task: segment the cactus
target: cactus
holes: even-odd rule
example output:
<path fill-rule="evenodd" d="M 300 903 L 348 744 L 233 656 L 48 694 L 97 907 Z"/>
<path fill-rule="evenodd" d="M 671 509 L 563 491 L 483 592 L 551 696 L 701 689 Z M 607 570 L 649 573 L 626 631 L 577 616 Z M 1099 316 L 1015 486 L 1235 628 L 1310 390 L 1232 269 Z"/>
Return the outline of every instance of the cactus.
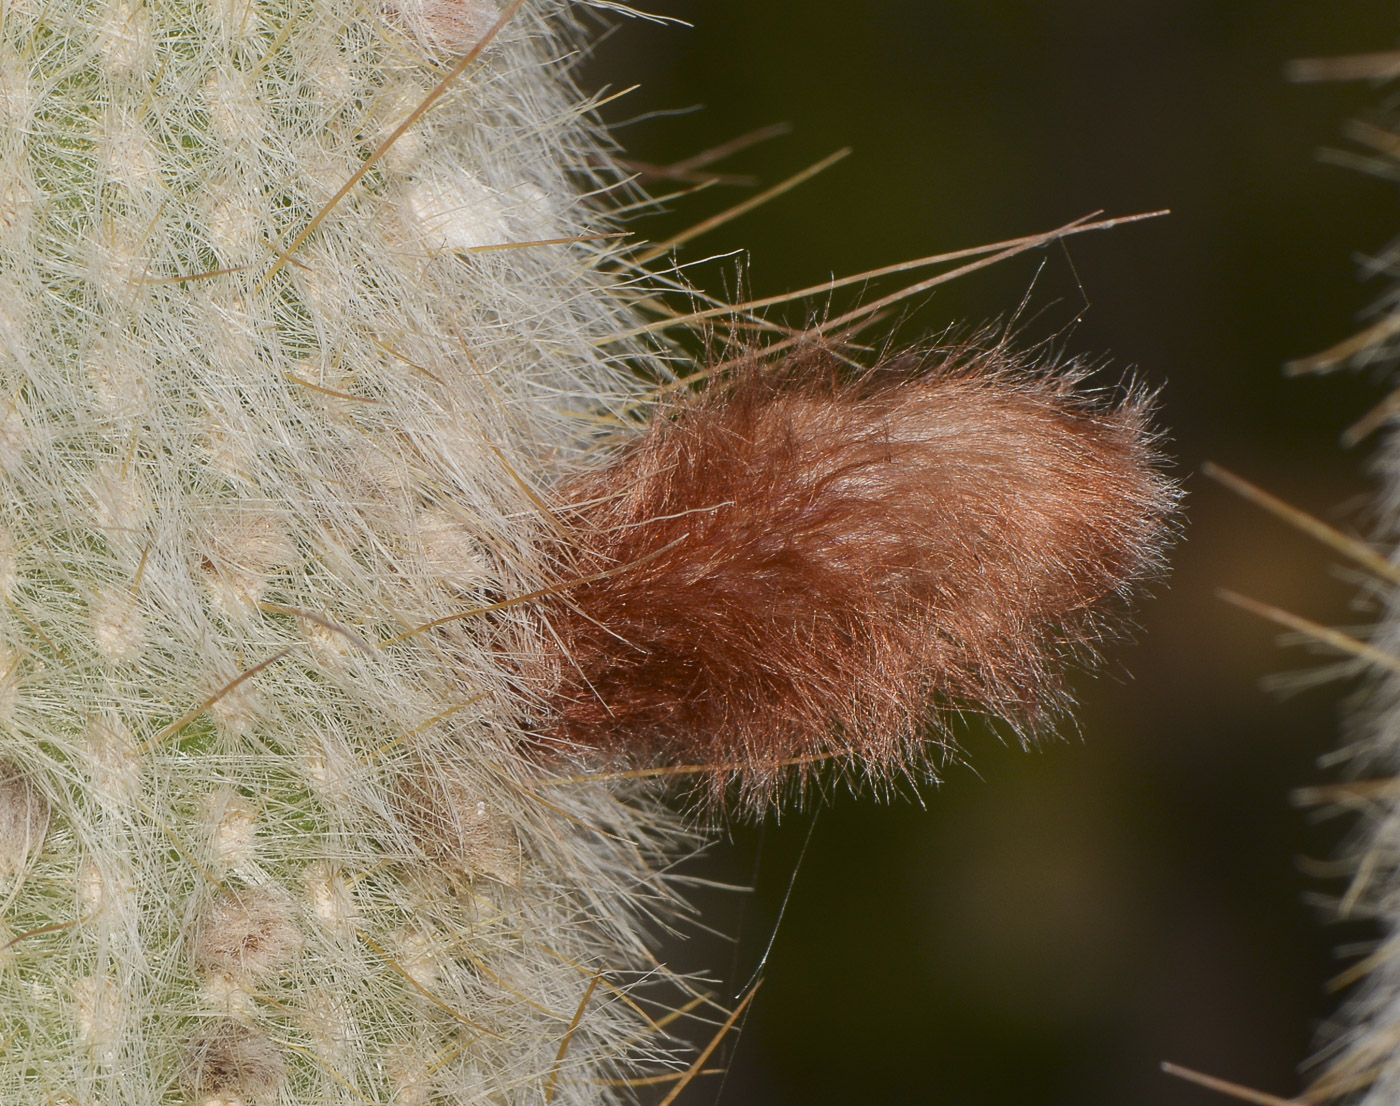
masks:
<path fill-rule="evenodd" d="M 1342 638 L 1346 649 L 1364 661 L 1370 677 L 1366 691 L 1350 703 L 1343 747 L 1335 757 L 1351 779 L 1303 790 L 1298 797 L 1305 804 L 1357 816 L 1341 858 L 1349 877 L 1344 891 L 1330 903 L 1340 920 L 1369 922 L 1378 939 L 1372 952 L 1347 968 L 1340 978 L 1354 988 L 1322 1035 L 1318 1074 L 1307 1096 L 1314 1101 L 1342 1100 L 1370 1104 L 1392 1103 L 1400 1092 L 1400 968 L 1393 953 L 1400 930 L 1400 856 L 1397 852 L 1400 815 L 1395 777 L 1400 767 L 1400 732 L 1397 728 L 1397 674 L 1400 670 L 1400 608 L 1397 604 L 1396 499 L 1397 441 L 1393 427 L 1397 398 L 1393 392 L 1343 434 L 1344 445 L 1355 445 L 1378 431 L 1384 432 L 1373 467 L 1380 479 L 1375 502 L 1375 539 L 1386 552 L 1385 557 L 1358 543 L 1349 554 L 1366 572 L 1365 598 L 1375 612 L 1375 623 L 1364 642 Z M 1361 331 L 1330 348 L 1292 363 L 1294 373 L 1325 372 L 1348 366 L 1359 368 L 1394 367 L 1400 324 L 1392 292 L 1384 296 Z M 1360 152 L 1327 151 L 1327 159 L 1393 179 L 1396 159 L 1392 138 L 1396 119 L 1393 95 L 1381 109 L 1345 128 Z M 1386 52 L 1345 57 L 1304 59 L 1294 63 L 1289 74 L 1296 81 L 1364 79 L 1393 80 L 1400 54 Z M 1369 265 L 1375 273 L 1392 274 L 1393 244 Z"/>
<path fill-rule="evenodd" d="M 498 10 L 486 0 L 13 2 L 0 5 L 0 592 L 0 1102 L 58 1104 L 607 1101 L 606 1083 L 667 1054 L 668 1042 L 634 985 L 666 975 L 648 956 L 639 926 L 674 900 L 655 862 L 690 841 L 653 806 L 587 780 L 545 792 L 523 775 L 515 719 L 538 690 L 513 659 L 536 648 L 537 626 L 518 608 L 418 631 L 445 611 L 471 611 L 544 586 L 550 570 L 537 539 L 552 524 L 536 490 L 635 394 L 627 342 L 607 345 L 639 293 L 620 289 L 596 192 L 617 183 L 562 59 L 574 17 L 562 2 Z M 442 94 L 393 143 L 386 141 L 437 90 Z"/>
<path fill-rule="evenodd" d="M 1075 391 L 1081 377 L 994 339 L 852 370 L 838 341 L 791 333 L 766 352 L 792 351 L 784 365 L 743 350 L 731 390 L 675 399 L 646 434 L 631 433 L 666 366 L 636 312 L 663 283 L 615 245 L 614 220 L 597 197 L 626 187 L 569 76 L 568 46 L 581 5 L 463 0 L 58 1 L 0 6 L 0 854 L 0 1103 L 129 1104 L 608 1102 L 635 1080 L 685 1082 L 671 1025 L 710 999 L 655 959 L 648 934 L 683 907 L 668 872 L 702 837 L 656 800 L 647 778 L 695 755 L 715 810 L 732 782 L 752 813 L 831 758 L 853 778 L 923 777 L 944 714 L 968 707 L 1006 712 L 1029 731 L 1065 706 L 1060 661 L 1090 653 L 1111 621 L 1101 608 L 1159 566 L 1177 492 L 1160 474 L 1141 390 L 1104 403 Z M 820 336 L 944 281 L 945 273 L 813 328 Z M 990 249 L 972 267 L 1099 225 L 1077 224 Z M 748 670 L 726 673 L 707 640 L 724 631 Z M 733 443 L 733 456 L 716 493 L 710 456 Z M 612 431 L 631 443 L 584 456 Z M 749 999 L 713 1018 L 732 1028 Z"/>
<path fill-rule="evenodd" d="M 1289 630 L 1303 640 L 1349 658 L 1326 671 L 1323 678 L 1366 674 L 1364 690 L 1348 704 L 1341 748 L 1323 763 L 1342 766 L 1348 780 L 1299 789 L 1293 797 L 1300 805 L 1355 817 L 1338 860 L 1328 875 L 1346 875 L 1345 889 L 1324 899 L 1335 920 L 1366 925 L 1370 938 L 1366 953 L 1334 978 L 1332 987 L 1351 991 L 1321 1032 L 1311 1085 L 1297 1101 L 1383 1104 L 1395 1101 L 1400 1088 L 1400 979 L 1394 953 L 1400 926 L 1397 778 L 1400 761 L 1397 726 L 1397 676 L 1400 672 L 1400 614 L 1394 586 L 1400 581 L 1396 545 L 1396 441 L 1393 429 L 1398 393 L 1392 392 L 1343 432 L 1341 443 L 1351 448 L 1381 431 L 1382 441 L 1373 469 L 1380 480 L 1372 508 L 1376 520 L 1371 542 L 1356 539 L 1217 466 L 1206 466 L 1209 475 L 1341 555 L 1363 583 L 1360 601 L 1374 621 L 1360 637 L 1227 591 L 1222 597 Z M 1290 375 L 1332 372 L 1343 367 L 1392 369 L 1397 357 L 1400 322 L 1392 292 L 1381 299 L 1360 331 L 1320 352 L 1288 363 Z M 1396 172 L 1394 97 L 1380 109 L 1346 127 L 1346 134 L 1364 152 L 1325 150 L 1322 159 L 1393 179 Z M 1400 69 L 1400 53 L 1390 51 L 1348 56 L 1298 59 L 1288 66 L 1291 81 L 1392 80 Z M 1232 1082 L 1166 1062 L 1165 1070 L 1238 1099 L 1284 1101 Z M 1366 265 L 1371 274 L 1393 275 L 1393 244 Z"/>

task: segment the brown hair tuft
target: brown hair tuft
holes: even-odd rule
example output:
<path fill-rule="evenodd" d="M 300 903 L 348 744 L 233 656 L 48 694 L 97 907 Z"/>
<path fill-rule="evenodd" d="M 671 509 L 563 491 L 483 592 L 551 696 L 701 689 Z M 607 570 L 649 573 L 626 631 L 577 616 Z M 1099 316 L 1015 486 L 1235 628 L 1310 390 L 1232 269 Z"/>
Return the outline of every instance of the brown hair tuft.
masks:
<path fill-rule="evenodd" d="M 929 734 L 947 743 L 936 712 L 973 708 L 1030 729 L 1068 704 L 1061 670 L 1067 654 L 1090 652 L 1106 631 L 1105 604 L 1160 568 L 1178 492 L 1161 470 L 1140 391 L 1111 402 L 1076 391 L 1082 372 L 1038 366 L 1000 344 L 898 358 L 856 374 L 829 348 L 809 347 L 775 365 L 753 358 L 730 379 L 665 411 L 605 469 L 574 480 L 562 490 L 576 545 L 570 561 L 586 581 L 560 595 L 548 612 L 561 651 L 547 737 L 639 763 L 704 765 L 713 802 L 737 779 L 741 806 L 755 812 L 774 800 L 790 767 L 829 757 L 878 780 L 926 768 Z"/>

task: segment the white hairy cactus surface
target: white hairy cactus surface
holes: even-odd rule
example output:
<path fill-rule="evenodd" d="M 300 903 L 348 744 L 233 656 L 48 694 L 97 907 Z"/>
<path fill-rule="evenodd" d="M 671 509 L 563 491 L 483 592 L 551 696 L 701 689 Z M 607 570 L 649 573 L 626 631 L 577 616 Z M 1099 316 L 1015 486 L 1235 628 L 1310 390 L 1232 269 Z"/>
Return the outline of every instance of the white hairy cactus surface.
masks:
<path fill-rule="evenodd" d="M 1400 599 L 1394 587 L 1400 580 L 1400 548 L 1393 545 L 1400 530 L 1400 436 L 1392 430 L 1382 445 L 1376 466 L 1382 483 L 1374 506 L 1380 522 L 1377 536 L 1391 546 L 1389 575 L 1378 574 L 1366 590 L 1381 611 L 1367 643 L 1379 660 L 1367 693 L 1352 704 L 1346 743 L 1335 758 L 1345 763 L 1353 782 L 1315 788 L 1301 797 L 1311 805 L 1324 802 L 1358 818 L 1343 857 L 1351 877 L 1335 908 L 1340 920 L 1365 920 L 1374 924 L 1377 940 L 1374 950 L 1343 973 L 1347 982 L 1356 984 L 1334 1023 L 1327 1027 L 1321 1058 L 1326 1062 L 1312 1092 L 1318 1100 L 1344 1099 L 1372 1106 L 1388 1106 L 1400 1099 L 1400 927 L 1400 731 L 1400 680 L 1396 676 L 1400 647 Z M 1361 360 L 1395 359 L 1387 335 L 1367 344 Z M 1392 313 L 1380 322 L 1393 335 L 1397 316 Z M 1384 403 L 1394 406 L 1394 395 Z"/>
<path fill-rule="evenodd" d="M 538 631 L 520 606 L 481 619 L 467 612 L 549 585 L 538 537 L 552 525 L 538 491 L 637 390 L 609 336 L 625 328 L 635 291 L 620 291 L 595 203 L 605 160 L 567 78 L 563 0 L 538 0 L 514 14 L 485 0 L 209 0 L 6 0 L 0 11 L 0 1102 L 10 1105 L 608 1102 L 613 1083 L 668 1053 L 635 985 L 661 971 L 647 956 L 639 920 L 672 902 L 653 861 L 678 847 L 676 826 L 599 782 L 543 787 L 521 759 L 517 726 L 532 706 L 527 655 Z M 512 16 L 446 92 L 378 158 L 372 156 L 504 13 Z M 372 166 L 304 238 L 314 219 L 368 160 Z"/>
<path fill-rule="evenodd" d="M 1337 1015 L 1325 1029 L 1317 1063 L 1320 1073 L 1305 1097 L 1308 1102 L 1343 1101 L 1373 1106 L 1387 1106 L 1400 1100 L 1400 789 L 1400 547 L 1400 436 L 1395 427 L 1400 392 L 1392 392 L 1346 432 L 1343 441 L 1352 445 L 1385 427 L 1373 467 L 1379 479 L 1374 504 L 1375 538 L 1385 558 L 1365 547 L 1356 559 L 1366 570 L 1365 607 L 1376 615 L 1365 643 L 1353 642 L 1349 649 L 1371 674 L 1364 693 L 1352 700 L 1343 746 L 1330 760 L 1344 765 L 1348 781 L 1306 789 L 1299 800 L 1356 817 L 1342 860 L 1348 883 L 1332 905 L 1339 920 L 1369 922 L 1374 939 L 1366 954 L 1338 976 L 1351 990 Z M 1400 357 L 1400 316 L 1391 287 L 1358 334 L 1291 366 L 1297 372 L 1327 372 L 1346 366 L 1392 370 Z M 1382 106 L 1347 127 L 1346 134 L 1367 155 L 1360 159 L 1332 151 L 1329 157 L 1393 180 L 1400 155 L 1376 136 L 1394 134 L 1399 104 L 1392 88 Z M 1295 81 L 1370 79 L 1394 82 L 1393 52 L 1295 61 L 1290 72 Z M 1396 276 L 1394 241 L 1366 263 L 1371 275 Z"/>

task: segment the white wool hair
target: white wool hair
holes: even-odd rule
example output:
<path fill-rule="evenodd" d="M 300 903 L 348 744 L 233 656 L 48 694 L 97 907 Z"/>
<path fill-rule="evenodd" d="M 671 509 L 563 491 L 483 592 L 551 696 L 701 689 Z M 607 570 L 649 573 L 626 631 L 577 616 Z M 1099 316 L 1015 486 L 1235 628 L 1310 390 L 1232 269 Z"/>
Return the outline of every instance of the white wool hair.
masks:
<path fill-rule="evenodd" d="M 302 243 L 296 237 L 508 6 L 481 1 L 11 0 L 0 5 L 0 874 L 0 1102 L 150 1106 L 165 1102 L 609 1102 L 627 1094 L 608 1085 L 675 1062 L 672 1042 L 646 1011 L 664 971 L 649 955 L 643 923 L 678 906 L 661 865 L 695 843 L 644 796 L 598 781 L 548 783 L 523 757 L 518 726 L 538 691 L 510 654 L 531 651 L 536 628 L 522 607 L 414 633 L 424 624 L 545 587 L 543 491 L 640 393 L 624 341 L 641 289 L 615 250 L 601 196 L 620 181 L 567 73 L 575 14 L 563 0 L 529 2 Z"/>

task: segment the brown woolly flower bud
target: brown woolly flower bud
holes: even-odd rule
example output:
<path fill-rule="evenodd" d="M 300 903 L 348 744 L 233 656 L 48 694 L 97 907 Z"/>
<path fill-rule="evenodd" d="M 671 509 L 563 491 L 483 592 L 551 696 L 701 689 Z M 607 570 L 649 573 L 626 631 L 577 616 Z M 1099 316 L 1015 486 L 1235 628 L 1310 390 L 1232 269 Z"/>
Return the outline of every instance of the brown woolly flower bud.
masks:
<path fill-rule="evenodd" d="M 0 877 L 10 875 L 21 869 L 42 846 L 49 826 L 50 813 L 48 804 L 20 769 L 8 761 L 0 760 Z"/>
<path fill-rule="evenodd" d="M 1068 654 L 1088 654 L 1106 631 L 1105 603 L 1159 569 L 1177 497 L 1153 447 L 1145 396 L 1135 391 L 1114 403 L 1076 391 L 1083 372 L 1038 365 L 998 344 L 899 359 L 855 374 L 829 348 L 808 348 L 775 365 L 752 359 L 730 380 L 665 412 L 609 466 L 564 488 L 581 583 L 562 594 L 549 613 L 558 644 L 558 682 L 547 738 L 646 763 L 703 765 L 715 803 L 737 777 L 741 806 L 755 812 L 774 799 L 790 767 L 829 758 L 875 780 L 926 770 L 928 742 L 948 742 L 940 714 L 970 709 L 992 713 L 1030 731 L 1068 703 L 1061 667 Z"/>
<path fill-rule="evenodd" d="M 285 1065 L 281 1051 L 261 1030 L 229 1019 L 220 1019 L 203 1028 L 195 1037 L 186 1055 L 181 1080 L 182 1088 L 201 1105 L 263 1103 L 276 1098 L 286 1079 Z"/>
<path fill-rule="evenodd" d="M 202 973 L 253 982 L 290 966 L 302 948 L 303 938 L 293 919 L 289 904 L 270 893 L 255 889 L 246 889 L 234 894 L 221 894 L 206 904 L 197 918 L 191 950 L 194 967 Z"/>
<path fill-rule="evenodd" d="M 519 868 L 519 847 L 511 820 L 496 806 L 486 801 L 477 787 L 450 763 L 432 767 L 418 760 L 399 782 L 397 798 L 405 822 L 428 855 L 470 876 L 483 876 L 507 884 L 517 883 Z"/>
<path fill-rule="evenodd" d="M 390 22 L 400 27 L 427 49 L 460 55 L 470 50 L 491 28 L 501 14 L 493 0 L 384 0 L 382 8 Z"/>

